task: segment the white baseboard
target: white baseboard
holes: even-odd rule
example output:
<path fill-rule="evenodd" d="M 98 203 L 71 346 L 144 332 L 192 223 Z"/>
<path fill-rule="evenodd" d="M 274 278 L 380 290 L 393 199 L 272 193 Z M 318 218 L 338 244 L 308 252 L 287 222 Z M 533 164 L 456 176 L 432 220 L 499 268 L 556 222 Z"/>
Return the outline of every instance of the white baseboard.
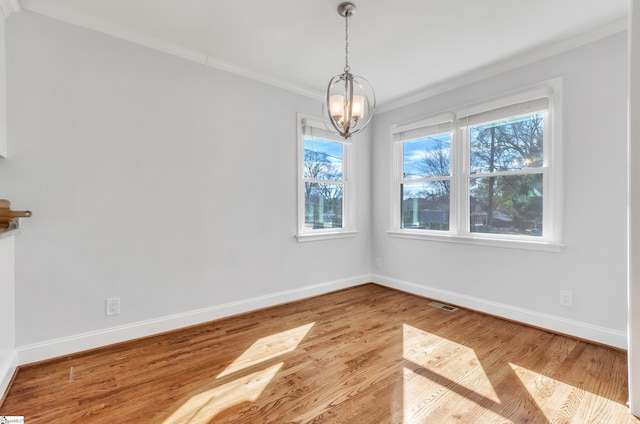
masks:
<path fill-rule="evenodd" d="M 17 354 L 15 350 L 9 350 L 0 352 L 0 398 L 1 398 L 9 386 L 14 374 L 17 367 Z"/>
<path fill-rule="evenodd" d="M 564 318 L 495 302 L 458 293 L 421 285 L 379 275 L 373 275 L 372 279 L 377 284 L 443 302 L 489 314 L 556 332 L 596 342 L 623 349 L 627 349 L 627 334 L 624 332 Z"/>
<path fill-rule="evenodd" d="M 0 394 L 10 382 L 16 366 L 54 358 L 112 344 L 152 335 L 251 311 L 351 287 L 373 281 L 380 285 L 516 321 L 542 328 L 623 349 L 627 349 L 627 334 L 623 332 L 533 311 L 453 292 L 377 275 L 363 275 L 289 290 L 197 310 L 111 328 L 18 347 L 10 359 L 0 363 Z"/>
<path fill-rule="evenodd" d="M 49 359 L 125 341 L 131 340 L 206 322 L 234 315 L 327 293 L 333 291 L 371 282 L 371 275 L 367 274 L 350 278 L 333 281 L 275 293 L 173 315 L 98 331 L 85 333 L 29 345 L 17 347 L 17 364 L 21 365 Z"/>

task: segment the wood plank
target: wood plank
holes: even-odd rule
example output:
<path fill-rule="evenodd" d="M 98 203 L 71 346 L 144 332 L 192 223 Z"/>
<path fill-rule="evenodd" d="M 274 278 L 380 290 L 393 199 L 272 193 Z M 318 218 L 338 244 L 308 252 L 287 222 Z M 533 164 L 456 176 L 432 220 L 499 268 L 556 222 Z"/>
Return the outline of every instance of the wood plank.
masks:
<path fill-rule="evenodd" d="M 430 300 L 371 284 L 366 285 L 162 334 L 31 365 L 21 366 L 0 408 L 0 415 L 24 415 L 27 423 L 130 422 L 171 423 L 404 423 L 508 423 L 640 423 L 626 408 L 627 392 L 626 353 L 466 310 L 448 312 L 426 305 Z"/>

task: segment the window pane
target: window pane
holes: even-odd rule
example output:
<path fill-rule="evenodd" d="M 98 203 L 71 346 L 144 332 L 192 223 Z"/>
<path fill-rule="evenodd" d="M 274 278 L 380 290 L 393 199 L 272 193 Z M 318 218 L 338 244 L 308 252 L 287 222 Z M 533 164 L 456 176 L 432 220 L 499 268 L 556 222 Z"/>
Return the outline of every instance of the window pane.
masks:
<path fill-rule="evenodd" d="M 475 178 L 470 178 L 470 232 L 478 232 L 538 236 L 542 236 L 543 180 L 543 174 L 529 174 L 525 175 Z"/>
<path fill-rule="evenodd" d="M 309 229 L 342 228 L 343 224 L 343 184 L 337 184 L 315 183 L 307 182 L 305 185 L 305 227 Z"/>
<path fill-rule="evenodd" d="M 471 156 L 471 173 L 483 173 L 499 171 L 515 170 L 525 168 L 537 168 L 543 166 L 543 114 L 539 113 L 516 118 L 473 127 L 470 130 Z"/>
<path fill-rule="evenodd" d="M 442 181 L 436 181 L 420 183 L 408 183 L 402 185 L 402 217 L 401 228 L 414 228 L 449 231 L 450 183 L 447 179 Z"/>
<path fill-rule="evenodd" d="M 403 178 L 406 180 L 444 176 L 450 176 L 450 170 L 451 134 L 447 133 L 434 136 L 425 137 L 417 140 L 407 141 L 403 143 Z"/>
<path fill-rule="evenodd" d="M 343 147 L 342 143 L 318 139 L 319 138 L 304 136 L 304 178 L 335 180 L 341 180 L 343 173 Z"/>

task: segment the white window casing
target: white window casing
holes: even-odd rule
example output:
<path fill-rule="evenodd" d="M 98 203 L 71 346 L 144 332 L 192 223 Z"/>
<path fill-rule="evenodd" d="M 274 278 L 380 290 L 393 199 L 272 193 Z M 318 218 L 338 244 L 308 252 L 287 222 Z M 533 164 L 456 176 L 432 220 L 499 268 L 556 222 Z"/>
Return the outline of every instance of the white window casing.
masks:
<path fill-rule="evenodd" d="M 562 82 L 561 77 L 487 101 L 456 109 L 427 119 L 392 125 L 391 130 L 393 170 L 391 187 L 390 236 L 436 241 L 549 251 L 558 251 L 562 249 L 561 221 L 562 217 L 561 129 L 562 115 Z M 402 228 L 401 205 L 397 202 L 402 202 L 401 185 L 403 181 L 403 143 L 409 140 L 451 132 L 450 172 L 451 176 L 450 189 L 449 231 L 435 231 L 427 229 Z M 471 218 L 469 181 L 473 178 L 512 176 L 529 174 L 542 174 L 542 213 L 543 231 L 541 236 L 471 232 L 469 224 Z M 470 127 L 485 125 L 535 113 L 543 113 L 543 164 L 536 167 L 494 171 L 490 173 L 470 173 Z"/>
<path fill-rule="evenodd" d="M 300 242 L 313 241 L 349 237 L 354 237 L 357 233 L 355 219 L 355 189 L 353 179 L 353 160 L 352 145 L 337 134 L 328 131 L 320 119 L 302 114 L 297 114 L 297 121 L 298 126 L 297 137 L 298 150 L 297 154 L 298 186 L 297 216 L 298 221 L 296 238 Z M 305 186 L 306 182 L 341 184 L 343 188 L 342 199 L 342 226 L 338 228 L 310 228 L 305 222 Z M 304 169 L 305 153 L 305 137 L 312 137 L 324 142 L 339 143 L 342 147 L 342 177 L 337 180 L 316 180 L 312 178 L 305 177 Z"/>

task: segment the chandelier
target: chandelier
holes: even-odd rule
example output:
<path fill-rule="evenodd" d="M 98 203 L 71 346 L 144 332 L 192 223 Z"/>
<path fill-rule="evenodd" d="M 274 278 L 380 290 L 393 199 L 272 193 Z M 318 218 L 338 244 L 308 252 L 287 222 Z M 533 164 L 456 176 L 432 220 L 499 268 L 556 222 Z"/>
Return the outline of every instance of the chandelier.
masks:
<path fill-rule="evenodd" d="M 371 85 L 365 78 L 354 75 L 350 72 L 348 53 L 349 42 L 348 35 L 348 20 L 356 11 L 355 5 L 349 2 L 338 5 L 338 15 L 345 17 L 345 65 L 343 74 L 334 76 L 329 82 L 325 98 L 323 102 L 323 119 L 326 127 L 331 131 L 335 130 L 341 136 L 347 139 L 353 134 L 360 132 L 366 127 L 372 118 L 375 107 L 375 94 Z"/>

